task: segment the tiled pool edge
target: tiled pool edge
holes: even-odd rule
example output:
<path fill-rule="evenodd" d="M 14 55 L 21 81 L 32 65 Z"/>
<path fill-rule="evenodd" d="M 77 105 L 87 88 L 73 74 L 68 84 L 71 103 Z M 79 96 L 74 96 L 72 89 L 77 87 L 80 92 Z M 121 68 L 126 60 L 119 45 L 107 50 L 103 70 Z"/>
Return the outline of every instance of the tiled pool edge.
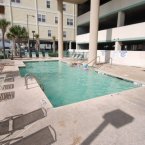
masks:
<path fill-rule="evenodd" d="M 123 80 L 130 82 L 135 84 L 136 82 L 138 86 L 139 84 L 140 87 L 145 86 L 145 82 L 143 82 L 136 80 L 124 77 L 114 74 L 106 72 L 101 70 L 102 71 L 94 69 L 95 72 L 98 73 L 99 73 L 109 76 Z"/>

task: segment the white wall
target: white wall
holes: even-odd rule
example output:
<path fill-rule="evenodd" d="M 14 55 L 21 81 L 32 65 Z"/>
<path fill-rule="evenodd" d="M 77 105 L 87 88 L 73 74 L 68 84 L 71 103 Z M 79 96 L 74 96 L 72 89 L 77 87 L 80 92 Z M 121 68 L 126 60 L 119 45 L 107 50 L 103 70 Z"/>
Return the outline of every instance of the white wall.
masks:
<path fill-rule="evenodd" d="M 98 50 L 97 53 L 98 59 L 97 57 L 98 64 L 99 62 L 99 58 L 101 63 L 108 62 L 110 62 L 111 64 L 111 60 L 112 58 L 112 62 L 114 64 L 121 65 L 125 65 L 130 66 L 141 67 L 145 68 L 145 51 L 110 51 L 102 50 Z M 74 51 L 77 53 L 81 53 L 85 52 L 84 53 L 87 58 L 88 54 L 88 50 L 78 50 Z"/>
<path fill-rule="evenodd" d="M 145 22 L 141 23 L 125 26 L 120 27 L 111 29 L 104 30 L 97 32 L 99 33 L 98 36 L 98 42 L 116 41 L 134 40 L 145 40 Z M 85 43 L 89 43 L 89 33 L 86 34 L 78 35 L 77 34 L 76 41 L 78 44 Z"/>

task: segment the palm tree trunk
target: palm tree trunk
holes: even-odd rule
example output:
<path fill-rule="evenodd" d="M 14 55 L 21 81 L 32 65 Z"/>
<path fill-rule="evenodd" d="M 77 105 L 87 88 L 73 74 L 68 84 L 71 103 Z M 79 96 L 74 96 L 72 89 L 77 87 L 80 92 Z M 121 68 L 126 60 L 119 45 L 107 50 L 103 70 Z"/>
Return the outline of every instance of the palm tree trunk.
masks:
<path fill-rule="evenodd" d="M 4 33 L 2 33 L 2 38 L 3 48 L 4 60 L 6 56 L 5 53 L 5 46 L 4 37 Z"/>
<path fill-rule="evenodd" d="M 18 39 L 18 43 L 19 53 L 20 59 L 22 57 L 21 52 L 20 41 Z"/>
<path fill-rule="evenodd" d="M 16 43 L 14 38 L 13 40 L 13 48 L 14 52 L 13 52 L 16 57 Z"/>
<path fill-rule="evenodd" d="M 54 54 L 56 50 L 55 49 L 55 41 L 53 41 L 53 52 Z"/>

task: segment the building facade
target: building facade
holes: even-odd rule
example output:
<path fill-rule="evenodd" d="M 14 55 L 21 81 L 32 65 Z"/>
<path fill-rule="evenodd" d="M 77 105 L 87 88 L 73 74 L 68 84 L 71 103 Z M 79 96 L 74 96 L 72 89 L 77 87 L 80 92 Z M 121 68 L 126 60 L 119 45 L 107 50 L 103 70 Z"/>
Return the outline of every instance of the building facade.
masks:
<path fill-rule="evenodd" d="M 2 18 L 6 18 L 8 22 L 9 21 L 10 21 L 12 25 L 20 25 L 26 27 L 29 33 L 30 40 L 33 40 L 33 35 L 32 31 L 35 31 L 35 34 L 39 34 L 41 43 L 46 43 L 49 48 L 53 47 L 52 46 L 53 37 L 55 36 L 57 42 L 58 36 L 58 14 L 57 1 L 55 0 L 0 0 L 0 17 Z M 77 9 L 75 4 L 71 4 L 66 2 L 63 2 L 63 33 L 64 45 L 64 49 L 68 49 L 71 47 L 75 47 L 74 42 L 75 42 L 76 30 L 76 13 Z"/>
<path fill-rule="evenodd" d="M 82 52 L 89 52 L 88 59 L 91 53 L 90 61 L 98 56 L 103 61 L 109 61 L 110 57 L 113 61 L 113 63 L 119 64 L 145 67 L 145 10 L 145 1 L 143 0 L 100 0 L 100 5 L 94 0 L 88 0 L 83 3 L 78 5 L 77 31 L 76 41 L 77 45 L 77 51 Z M 98 14 L 96 9 L 99 9 Z M 95 49 L 97 49 L 97 55 Z"/>
<path fill-rule="evenodd" d="M 145 24 L 145 1 L 143 0 L 118 0 L 120 1 L 112 0 L 100 0 L 99 20 L 98 33 L 98 49 L 121 50 L 145 50 L 145 32 L 144 28 Z M 78 6 L 78 17 L 77 22 L 78 20 L 77 29 L 77 39 L 78 49 L 88 49 L 89 38 L 90 24 L 90 5 L 91 1 L 89 0 L 88 1 Z"/>

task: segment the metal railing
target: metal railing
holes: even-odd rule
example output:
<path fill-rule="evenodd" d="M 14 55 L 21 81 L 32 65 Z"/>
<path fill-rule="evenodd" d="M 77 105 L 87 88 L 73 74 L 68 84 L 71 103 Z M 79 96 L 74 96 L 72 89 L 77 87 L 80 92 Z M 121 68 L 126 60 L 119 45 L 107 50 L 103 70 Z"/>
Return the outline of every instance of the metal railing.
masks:
<path fill-rule="evenodd" d="M 40 82 L 36 76 L 31 73 L 29 73 L 25 75 L 25 85 L 27 90 L 28 88 L 28 81 L 29 79 L 33 79 L 34 78 L 37 82 L 42 90 L 44 91 L 44 87 L 43 86 Z"/>
<path fill-rule="evenodd" d="M 95 59 L 99 58 L 99 64 L 100 62 L 100 56 L 95 57 L 97 58 L 91 60 L 91 61 L 87 63 L 87 65 L 94 61 Z"/>
<path fill-rule="evenodd" d="M 108 62 L 109 60 L 109 62 L 112 66 L 113 59 L 111 57 L 105 62 Z M 104 66 L 105 63 L 103 63 L 96 69 L 99 69 Z"/>

